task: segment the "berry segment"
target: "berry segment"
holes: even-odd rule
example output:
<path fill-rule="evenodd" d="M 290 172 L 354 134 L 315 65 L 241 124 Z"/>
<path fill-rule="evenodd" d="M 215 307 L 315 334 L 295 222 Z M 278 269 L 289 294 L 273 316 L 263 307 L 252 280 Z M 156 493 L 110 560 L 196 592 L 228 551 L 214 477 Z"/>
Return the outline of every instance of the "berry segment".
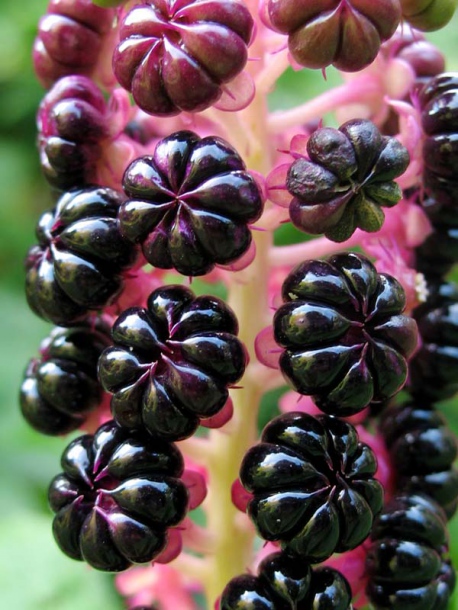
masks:
<path fill-rule="evenodd" d="M 81 426 L 84 422 L 89 412 L 99 405 L 102 395 L 102 390 L 97 378 L 97 362 L 101 353 L 111 342 L 108 325 L 101 320 L 90 320 L 68 329 L 56 327 L 40 347 L 41 359 L 31 359 L 26 370 L 20 393 L 20 403 L 23 416 L 32 427 L 43 434 L 57 435 L 69 432 Z"/>
<path fill-rule="evenodd" d="M 179 131 L 158 142 L 153 155 L 139 158 L 131 163 L 124 174 L 123 187 L 129 199 L 121 207 L 119 216 L 121 228 L 126 237 L 134 242 L 140 242 L 145 257 L 152 265 L 162 269 L 174 268 L 183 275 L 196 276 L 209 272 L 215 264 L 226 265 L 239 259 L 249 248 L 252 238 L 248 225 L 258 219 L 262 212 L 262 198 L 260 190 L 255 181 L 247 171 L 244 163 L 236 151 L 225 140 L 214 136 L 200 137 L 189 131 Z"/>
<path fill-rule="evenodd" d="M 240 469 L 240 479 L 245 489 L 254 495 L 248 506 L 248 513 L 262 538 L 271 541 L 279 541 L 285 551 L 313 563 L 324 561 L 335 552 L 342 552 L 355 548 L 369 535 L 373 518 L 381 509 L 383 501 L 383 489 L 379 482 L 373 478 L 377 468 L 376 458 L 369 446 L 359 441 L 355 428 L 347 422 L 325 415 L 314 417 L 307 414 L 294 412 L 274 418 L 263 431 L 261 442 L 246 453 Z"/>
<path fill-rule="evenodd" d="M 120 26 L 120 42 L 113 56 L 113 68 L 117 79 L 124 88 L 131 92 L 138 107 L 150 114 L 161 116 L 174 116 L 182 111 L 199 112 L 215 103 L 222 95 L 224 86 L 242 71 L 247 61 L 247 46 L 250 42 L 254 23 L 248 8 L 239 0 L 151 0 L 132 8 Z"/>
<path fill-rule="evenodd" d="M 351 610 L 351 590 L 346 578 L 336 570 L 326 567 L 311 569 L 307 562 L 298 560 L 283 553 L 275 553 L 266 557 L 259 566 L 257 576 L 247 574 L 235 577 L 228 583 L 223 592 L 219 605 L 219 610 L 299 610 L 311 608 L 315 610 Z"/>
<path fill-rule="evenodd" d="M 397 393 L 405 383 L 407 376 L 407 359 L 415 350 L 417 339 L 416 323 L 411 318 L 402 314 L 405 304 L 404 291 L 398 281 L 389 275 L 379 274 L 368 259 L 356 253 L 341 253 L 324 260 L 309 260 L 298 265 L 288 276 L 283 284 L 282 295 L 285 302 L 276 312 L 274 318 L 274 334 L 276 342 L 284 349 L 280 357 L 280 368 L 287 379 L 299 393 L 312 396 L 317 406 L 326 413 L 344 417 L 357 413 L 373 402 L 382 402 Z"/>
<path fill-rule="evenodd" d="M 72 441 L 63 453 L 61 463 L 63 472 L 54 478 L 49 489 L 49 503 L 54 512 L 53 531 L 57 544 L 66 555 L 77 560 L 84 560 L 98 570 L 116 572 L 124 570 L 136 563 L 151 562 L 167 545 L 167 529 L 180 523 L 186 514 L 188 499 L 187 489 L 179 478 L 183 471 L 183 458 L 175 446 L 152 438 L 144 432 L 129 433 L 110 421 L 99 428 L 95 435 L 85 435 Z"/>
<path fill-rule="evenodd" d="M 241 342 L 237 339 L 238 325 L 234 314 L 225 303 L 215 297 L 205 296 L 195 297 L 191 290 L 181 286 L 169 286 L 155 290 L 150 296 L 147 308 L 132 308 L 125 311 L 115 322 L 112 332 L 115 345 L 104 351 L 99 361 L 99 377 L 105 389 L 113 394 L 111 406 L 114 417 L 120 425 L 130 428 L 144 427 L 152 434 L 170 440 L 181 440 L 192 435 L 202 420 L 213 417 L 223 409 L 228 399 L 228 387 L 242 378 L 247 362 L 247 354 Z"/>
<path fill-rule="evenodd" d="M 300 156 L 289 168 L 286 183 L 287 190 L 293 197 L 289 207 L 291 221 L 299 230 L 312 234 L 324 233 L 327 238 L 337 242 L 342 242 L 349 238 L 358 227 L 365 231 L 372 232 L 378 231 L 383 224 L 384 214 L 380 207 L 393 207 L 400 199 L 403 192 L 394 180 L 405 171 L 409 163 L 409 154 L 403 145 L 394 138 L 382 136 L 376 126 L 369 120 L 357 119 L 346 122 L 337 129 L 326 127 L 318 129 L 311 135 L 307 143 L 308 159 Z"/>

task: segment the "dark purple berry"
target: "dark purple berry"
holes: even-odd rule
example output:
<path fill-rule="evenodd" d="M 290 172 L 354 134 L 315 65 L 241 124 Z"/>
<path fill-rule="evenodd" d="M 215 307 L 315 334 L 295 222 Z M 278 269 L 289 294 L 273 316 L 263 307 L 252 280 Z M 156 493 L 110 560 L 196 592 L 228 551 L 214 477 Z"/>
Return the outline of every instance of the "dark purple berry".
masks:
<path fill-rule="evenodd" d="M 267 0 L 268 14 L 273 28 L 288 35 L 288 48 L 296 62 L 308 68 L 324 68 L 332 64 L 340 70 L 351 72 L 359 71 L 370 64 L 376 57 L 382 42 L 392 37 L 401 18 L 401 12 L 398 0 L 379 0 L 375 2 L 368 2 L 364 0 L 316 0 L 299 4 L 294 0 Z"/>
<path fill-rule="evenodd" d="M 30 361 L 26 370 L 20 393 L 20 403 L 23 416 L 32 427 L 43 434 L 57 435 L 69 432 L 81 426 L 89 413 L 99 405 L 103 394 L 102 389 L 97 379 L 97 362 L 101 353 L 111 342 L 108 325 L 101 320 L 89 320 L 69 329 L 55 328 L 50 335 L 42 344 L 40 349 L 41 357 Z"/>
<path fill-rule="evenodd" d="M 102 49 L 104 39 L 114 26 L 115 11 L 95 6 L 91 0 L 51 0 L 48 5 L 47 12 L 40 20 L 33 50 L 33 59 L 36 75 L 43 86 L 48 89 L 60 78 L 67 75 L 82 74 L 89 75 L 93 72 Z"/>
<path fill-rule="evenodd" d="M 210 296 L 196 296 L 188 289 L 181 286 L 169 286 L 155 290 L 149 297 L 147 308 L 131 308 L 122 313 L 113 326 L 112 334 L 115 344 L 103 352 L 99 362 L 99 377 L 105 389 L 113 394 L 110 407 L 118 424 L 129 428 L 146 427 L 150 433 L 171 440 L 179 440 L 192 435 L 202 420 L 212 417 L 223 409 L 228 398 L 228 387 L 240 379 L 247 363 L 247 355 L 242 343 L 237 339 L 238 325 L 232 310 L 221 300 Z"/>
<path fill-rule="evenodd" d="M 344 576 L 334 569 L 325 567 L 312 570 L 307 562 L 279 552 L 268 556 L 260 563 L 257 576 L 245 574 L 234 578 L 228 583 L 223 592 L 219 605 L 219 610 L 307 610 L 311 608 L 315 610 L 349 610 L 351 606 L 351 589 Z"/>
<path fill-rule="evenodd" d="M 158 439 L 154 439 L 144 432 L 130 432 L 120 428 L 113 422 L 108 422 L 99 428 L 95 434 L 82 436 L 72 441 L 63 454 L 61 462 L 63 472 L 54 478 L 49 489 L 49 500 L 51 508 L 56 514 L 53 522 L 53 533 L 59 547 L 68 556 L 77 560 L 84 560 L 96 569 L 115 572 L 125 570 L 133 564 L 151 562 L 167 545 L 167 529 L 178 524 L 185 516 L 188 503 L 188 492 L 180 477 L 183 471 L 183 458 L 175 446 Z"/>
<path fill-rule="evenodd" d="M 366 569 L 368 576 L 367 594 L 375 610 L 400 610 L 406 608 L 417 610 L 446 610 L 449 598 L 455 586 L 454 573 L 447 559 L 447 546 L 446 517 L 440 507 L 433 501 L 421 495 L 398 495 L 393 498 L 374 521 L 372 533 L 372 543 L 366 556 Z"/>
<path fill-rule="evenodd" d="M 413 404 L 393 406 L 385 412 L 382 419 L 381 430 L 386 442 L 396 477 L 397 487 L 407 493 L 419 493 L 430 497 L 443 507 L 449 517 L 455 512 L 458 499 L 458 472 L 453 464 L 457 455 L 457 440 L 447 426 L 443 417 L 431 407 L 420 407 Z"/>
<path fill-rule="evenodd" d="M 411 318 L 401 314 L 405 305 L 404 291 L 398 281 L 389 275 L 379 274 L 368 259 L 356 253 L 341 253 L 324 260 L 309 260 L 298 265 L 288 276 L 283 284 L 282 293 L 285 304 L 278 309 L 274 317 L 275 341 L 285 349 L 280 357 L 280 367 L 285 376 L 299 393 L 312 396 L 318 407 L 325 412 L 333 415 L 346 416 L 357 413 L 373 402 L 382 402 L 399 391 L 405 383 L 407 375 L 407 359 L 415 349 L 417 338 L 416 324 Z"/>
<path fill-rule="evenodd" d="M 458 222 L 456 228 L 438 224 L 433 224 L 433 230 L 419 247 L 415 248 L 415 268 L 426 276 L 434 278 L 441 278 L 450 271 L 455 263 L 458 262 Z M 441 212 L 445 211 L 443 206 Z M 452 223 L 455 224 L 452 216 Z M 449 210 L 452 206 L 447 206 Z"/>
<path fill-rule="evenodd" d="M 131 93 L 137 105 L 147 113 L 162 116 L 172 116 L 182 111 L 195 112 L 201 111 L 215 103 L 223 94 L 223 85 L 229 82 L 243 70 L 247 60 L 247 49 L 253 30 L 253 20 L 247 6 L 236 0 L 151 0 L 132 8 L 121 23 L 119 43 L 113 57 L 113 70 L 120 84 Z"/>
<path fill-rule="evenodd" d="M 430 284 L 430 290 L 436 290 L 437 294 L 433 293 L 431 302 L 427 302 L 417 309 L 414 314 L 422 340 L 420 348 L 410 362 L 409 390 L 415 397 L 426 398 L 435 401 L 450 398 L 458 391 L 458 294 L 456 285 L 449 283 L 443 282 L 435 285 Z"/>
<path fill-rule="evenodd" d="M 241 484 L 254 496 L 248 505 L 248 512 L 262 538 L 271 541 L 279 541 L 284 550 L 314 563 L 323 561 L 336 552 L 342 552 L 355 548 L 366 538 L 370 531 L 374 515 L 380 511 L 383 501 L 383 488 L 373 477 L 377 468 L 376 458 L 368 445 L 360 442 L 355 428 L 347 422 L 325 415 L 314 417 L 304 413 L 290 413 L 276 418 L 265 427 L 262 436 L 262 442 L 249 450 L 243 460 L 240 472 Z"/>
<path fill-rule="evenodd" d="M 123 187 L 129 199 L 121 207 L 119 217 L 123 233 L 134 242 L 140 242 L 146 259 L 154 266 L 163 269 L 174 268 L 180 273 L 191 276 L 201 275 L 210 271 L 215 264 L 226 265 L 240 258 L 249 248 L 252 237 L 247 225 L 258 219 L 262 211 L 262 197 L 256 182 L 246 170 L 245 165 L 238 153 L 225 141 L 218 137 L 210 136 L 202 138 L 189 131 L 179 131 L 158 142 L 153 155 L 139 158 L 132 162 L 124 174 Z"/>
<path fill-rule="evenodd" d="M 74 189 L 61 196 L 54 210 L 45 212 L 39 220 L 36 231 L 38 244 L 29 250 L 26 260 L 26 296 L 31 309 L 38 315 L 56 324 L 67 326 L 72 325 L 92 310 L 97 310 L 114 301 L 123 288 L 122 272 L 134 264 L 136 253 L 134 247 L 120 233 L 116 216 L 122 200 L 118 193 L 108 188 L 88 187 L 83 189 Z"/>
<path fill-rule="evenodd" d="M 107 122 L 107 107 L 103 94 L 91 80 L 84 76 L 68 76 L 59 80 L 46 95 L 40 105 L 37 117 L 38 137 L 38 144 L 41 166 L 44 175 L 51 185 L 61 190 L 90 183 L 94 177 L 96 163 L 100 153 L 100 142 L 109 135 L 109 126 Z"/>
<path fill-rule="evenodd" d="M 393 207 L 400 199 L 403 192 L 394 180 L 405 171 L 409 163 L 409 154 L 403 145 L 396 139 L 381 135 L 377 127 L 370 120 L 356 119 L 343 124 L 339 129 L 327 127 L 321 128 L 312 133 L 307 143 L 308 159 L 301 157 L 294 161 L 288 171 L 286 186 L 293 198 L 290 204 L 290 216 L 293 223 L 298 229 L 311 234 L 324 233 L 329 239 L 338 242 L 348 239 L 358 227 L 367 232 L 379 231 L 385 218 L 381 207 Z"/>

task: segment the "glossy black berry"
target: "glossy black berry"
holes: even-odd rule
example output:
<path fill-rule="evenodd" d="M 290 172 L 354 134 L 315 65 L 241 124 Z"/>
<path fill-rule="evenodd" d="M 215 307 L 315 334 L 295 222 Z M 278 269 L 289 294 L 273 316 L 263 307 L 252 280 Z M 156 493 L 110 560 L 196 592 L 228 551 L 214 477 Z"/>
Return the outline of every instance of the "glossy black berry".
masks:
<path fill-rule="evenodd" d="M 262 435 L 262 442 L 250 449 L 244 457 L 240 471 L 240 479 L 246 490 L 254 495 L 248 506 L 248 514 L 255 524 L 260 535 L 266 540 L 279 541 L 283 549 L 313 563 L 323 561 L 336 552 L 343 552 L 359 545 L 369 534 L 374 516 L 381 510 L 383 499 L 382 485 L 373 478 L 377 468 L 376 458 L 369 446 L 360 442 L 355 428 L 347 422 L 325 415 L 314 417 L 304 413 L 292 413 L 278 417 L 266 426 Z"/>
<path fill-rule="evenodd" d="M 38 145 L 42 172 L 50 184 L 60 190 L 65 190 L 93 182 L 97 160 L 100 155 L 100 142 L 109 135 L 110 127 L 107 120 L 107 106 L 102 92 L 88 77 L 75 75 L 61 78 L 45 96 L 40 105 L 37 117 Z"/>
<path fill-rule="evenodd" d="M 289 209 L 292 222 L 298 229 L 311 234 L 324 233 L 327 238 L 339 242 L 348 239 L 358 227 L 365 231 L 374 232 L 380 229 L 384 220 L 383 207 L 393 207 L 400 199 L 403 192 L 394 180 L 405 171 L 409 163 L 409 154 L 403 145 L 396 139 L 381 135 L 377 127 L 369 120 L 355 119 L 344 124 L 337 129 L 327 127 L 318 129 L 308 138 L 307 147 L 308 159 L 300 156 L 289 168 L 286 183 L 287 190 L 293 197 Z"/>
<path fill-rule="evenodd" d="M 153 266 L 164 269 L 173 268 L 184 275 L 195 276 L 207 273 L 217 264 L 226 265 L 240 258 L 249 248 L 252 238 L 248 224 L 258 219 L 262 211 L 262 199 L 259 187 L 247 171 L 243 161 L 234 148 L 221 138 L 213 136 L 201 138 L 191 131 L 179 131 L 165 138 L 157 144 L 154 154 L 134 160 L 124 173 L 123 186 L 129 199 L 121 207 L 119 217 L 123 233 L 132 241 L 141 243 L 144 256 Z"/>
<path fill-rule="evenodd" d="M 69 432 L 81 426 L 90 412 L 99 405 L 103 392 L 97 378 L 97 361 L 102 351 L 111 344 L 109 326 L 100 319 L 90 319 L 72 328 L 55 328 L 40 347 L 40 359 L 31 359 L 27 367 L 20 391 L 20 405 L 23 416 L 32 427 L 43 434 L 57 435 Z"/>
<path fill-rule="evenodd" d="M 401 315 L 405 305 L 404 290 L 396 279 L 386 274 L 379 274 L 371 262 L 363 256 L 353 253 L 341 253 L 324 260 L 309 260 L 298 265 L 288 276 L 283 284 L 282 295 L 285 302 L 274 315 L 274 332 L 277 343 L 285 349 L 280 358 L 280 366 L 283 373 L 297 391 L 305 395 L 311 395 L 319 408 L 329 414 L 341 416 L 351 415 L 363 409 L 371 402 L 382 402 L 399 391 L 405 383 L 407 375 L 407 359 L 415 349 L 417 338 L 416 323 L 409 317 Z"/>
<path fill-rule="evenodd" d="M 94 435 L 84 435 L 72 441 L 62 455 L 61 464 L 63 472 L 54 478 L 49 489 L 49 500 L 51 508 L 55 513 L 53 524 L 54 537 L 61 550 L 72 559 L 87 561 L 94 568 L 105 571 L 123 571 L 135 563 L 151 562 L 167 545 L 167 529 L 178 524 L 185 517 L 188 501 L 188 491 L 179 478 L 183 471 L 183 458 L 175 446 L 158 439 L 154 439 L 144 432 L 131 432 L 120 428 L 113 422 L 108 422 L 99 428 Z"/>
<path fill-rule="evenodd" d="M 385 412 L 381 424 L 381 430 L 386 442 L 396 475 L 397 487 L 407 493 L 422 493 L 430 497 L 443 507 L 449 517 L 456 509 L 458 497 L 458 472 L 453 464 L 457 455 L 457 441 L 441 414 L 431 407 L 423 407 L 412 404 L 394 406 Z"/>
<path fill-rule="evenodd" d="M 113 394 L 111 404 L 113 415 L 120 425 L 132 428 L 144 426 L 152 433 L 171 440 L 178 440 L 191 436 L 201 421 L 213 416 L 222 409 L 228 398 L 228 387 L 240 379 L 247 363 L 247 355 L 242 343 L 237 339 L 238 323 L 231 309 L 220 299 L 210 296 L 195 296 L 192 291 L 182 286 L 168 286 L 154 291 L 148 299 L 147 308 L 131 308 L 122 313 L 114 324 L 112 332 L 114 346 L 105 350 L 99 361 L 99 375 L 104 388 Z"/>
<path fill-rule="evenodd" d="M 26 260 L 26 295 L 30 307 L 37 315 L 56 324 L 67 326 L 75 323 L 90 311 L 99 309 L 114 301 L 123 288 L 122 272 L 134 263 L 136 255 L 133 245 L 121 235 L 116 217 L 122 199 L 118 193 L 108 188 L 89 187 L 82 189 L 74 189 L 61 196 L 54 210 L 45 212 L 39 220 L 36 231 L 38 244 L 29 250 Z"/>
<path fill-rule="evenodd" d="M 245 574 L 234 578 L 228 583 L 222 594 L 219 606 L 219 610 L 307 610 L 311 608 L 315 610 L 349 610 L 351 606 L 351 590 L 349 584 L 342 574 L 331 568 L 325 567 L 312 570 L 307 562 L 279 552 L 268 556 L 260 563 L 257 576 Z"/>
<path fill-rule="evenodd" d="M 455 574 L 447 558 L 447 546 L 446 517 L 441 508 L 433 501 L 421 495 L 400 495 L 394 497 L 375 520 L 371 536 L 372 542 L 366 557 L 366 570 L 369 578 L 366 592 L 375 610 L 400 610 L 407 607 L 416 610 L 446 610 L 450 596 L 455 586 Z"/>
<path fill-rule="evenodd" d="M 420 348 L 410 363 L 410 369 L 409 390 L 414 396 L 418 396 L 423 400 L 427 398 L 434 401 L 450 398 L 458 391 L 458 295 L 456 285 L 442 281 L 439 285 L 441 291 L 433 299 L 429 300 L 414 312 L 422 342 Z"/>

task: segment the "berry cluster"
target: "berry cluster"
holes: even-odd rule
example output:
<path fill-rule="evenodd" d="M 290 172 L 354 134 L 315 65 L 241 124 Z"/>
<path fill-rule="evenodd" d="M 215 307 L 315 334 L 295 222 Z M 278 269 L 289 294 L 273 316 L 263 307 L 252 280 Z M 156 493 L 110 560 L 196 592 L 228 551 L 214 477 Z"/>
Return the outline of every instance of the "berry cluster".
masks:
<path fill-rule="evenodd" d="M 48 90 L 38 111 L 38 147 L 44 175 L 57 194 L 55 206 L 42 214 L 26 263 L 26 297 L 34 313 L 57 325 L 27 368 L 19 397 L 24 418 L 39 432 L 56 435 L 83 428 L 62 453 L 61 470 L 48 489 L 56 542 L 65 554 L 102 571 L 121 572 L 116 582 L 135 610 L 199 610 L 196 593 L 218 610 L 352 610 L 369 600 L 375 609 L 446 610 L 455 583 L 445 524 L 458 506 L 457 443 L 436 403 L 458 390 L 458 292 L 446 275 L 458 260 L 456 154 L 458 74 L 444 73 L 444 56 L 407 22 L 426 30 L 438 28 L 452 16 L 454 0 L 322 0 L 298 3 L 291 0 L 52 0 L 40 24 L 34 55 L 37 76 Z M 287 66 L 355 71 L 340 87 L 293 109 L 271 112 L 265 97 Z M 291 385 L 259 436 L 259 408 L 268 390 L 283 388 Z M 302 231 L 302 241 L 279 246 L 272 235 L 286 220 Z M 329 110 L 336 113 L 338 129 L 320 123 Z M 189 512 L 201 505 L 199 518 Z"/>

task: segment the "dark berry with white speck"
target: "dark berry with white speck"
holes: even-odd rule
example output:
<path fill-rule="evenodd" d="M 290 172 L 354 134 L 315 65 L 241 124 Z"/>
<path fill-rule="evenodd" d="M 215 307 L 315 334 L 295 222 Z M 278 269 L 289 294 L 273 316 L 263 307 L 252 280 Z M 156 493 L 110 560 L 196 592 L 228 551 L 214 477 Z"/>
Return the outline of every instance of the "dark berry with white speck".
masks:
<path fill-rule="evenodd" d="M 113 68 L 117 79 L 124 88 L 131 92 L 136 104 L 147 113 L 160 116 L 174 116 L 182 111 L 199 112 L 215 103 L 222 95 L 224 86 L 242 71 L 247 61 L 247 46 L 250 41 L 254 24 L 249 10 L 243 3 L 236 0 L 208 0 L 204 2 L 192 0 L 150 0 L 150 2 L 135 6 L 128 12 L 120 26 L 120 41 L 113 56 Z"/>
<path fill-rule="evenodd" d="M 276 418 L 264 428 L 261 442 L 250 449 L 244 457 L 240 471 L 241 484 L 254 496 L 248 505 L 248 513 L 262 538 L 271 541 L 279 541 L 284 550 L 314 563 L 323 561 L 336 552 L 342 552 L 355 548 L 368 536 L 374 516 L 380 511 L 383 501 L 383 490 L 381 484 L 373 478 L 377 468 L 376 458 L 369 446 L 361 442 L 354 427 L 348 423 L 333 417 L 323 415 L 316 418 L 304 413 L 291 413 Z"/>
<path fill-rule="evenodd" d="M 32 427 L 43 434 L 56 435 L 67 433 L 81 426 L 90 412 L 100 404 L 103 392 L 97 378 L 97 361 L 102 351 L 111 344 L 109 326 L 100 319 L 91 319 L 69 329 L 55 328 L 50 335 L 42 344 L 40 349 L 41 355 L 40 359 L 32 359 L 27 368 L 20 392 L 20 403 L 23 416 Z"/>
<path fill-rule="evenodd" d="M 306 561 L 291 557 L 284 553 L 278 552 L 268 556 L 260 563 L 257 576 L 245 574 L 233 578 L 226 586 L 222 594 L 219 605 L 219 610 L 299 610 L 310 608 L 317 610 L 351 610 L 351 589 L 345 577 L 336 570 L 326 567 L 311 569 Z"/>
<path fill-rule="evenodd" d="M 151 562 L 167 546 L 167 530 L 181 522 L 186 513 L 188 502 L 188 493 L 184 484 L 179 478 L 183 472 L 183 458 L 176 447 L 140 431 L 132 432 L 120 428 L 113 422 L 108 422 L 99 428 L 94 435 L 84 435 L 72 441 L 63 453 L 61 463 L 63 472 L 54 478 L 49 489 L 49 500 L 51 508 L 55 513 L 53 524 L 54 537 L 61 550 L 71 558 L 85 561 L 98 570 L 117 572 L 125 570 L 133 564 Z"/>
<path fill-rule="evenodd" d="M 453 466 L 457 453 L 457 440 L 441 414 L 432 407 L 410 404 L 393 406 L 384 413 L 381 423 L 381 431 L 385 439 L 396 476 L 397 488 L 408 493 L 421 493 L 428 496 L 441 505 L 450 518 L 454 513 L 458 502 L 458 470 Z"/>
<path fill-rule="evenodd" d="M 122 200 L 118 193 L 108 188 L 88 187 L 81 189 L 74 189 L 61 196 L 54 210 L 47 211 L 41 216 L 36 229 L 38 244 L 29 250 L 26 260 L 26 295 L 30 307 L 37 315 L 56 324 L 70 326 L 85 316 L 90 311 L 97 310 L 113 302 L 124 287 L 122 273 L 134 264 L 136 257 L 135 247 L 120 234 L 117 218 L 118 210 Z"/>
<path fill-rule="evenodd" d="M 157 144 L 154 154 L 134 160 L 124 173 L 123 186 L 129 199 L 121 206 L 119 217 L 123 233 L 132 241 L 140 243 L 145 257 L 153 266 L 163 269 L 174 268 L 183 275 L 195 276 L 209 273 L 215 264 L 226 265 L 238 260 L 249 248 L 252 238 L 248 224 L 258 220 L 262 211 L 262 199 L 259 187 L 247 171 L 243 161 L 234 148 L 221 138 L 212 136 L 201 138 L 191 131 L 179 131 L 163 139 Z"/>
<path fill-rule="evenodd" d="M 403 386 L 407 377 L 407 360 L 416 347 L 417 337 L 416 323 L 413 319 L 402 314 L 405 304 L 404 290 L 396 279 L 386 274 L 379 274 L 371 262 L 363 256 L 355 253 L 341 253 L 324 260 L 309 260 L 298 265 L 288 276 L 283 284 L 282 295 L 285 302 L 276 312 L 274 318 L 275 341 L 284 349 L 280 357 L 280 368 L 287 379 L 299 393 L 311 396 L 321 410 L 331 415 L 348 416 L 357 413 L 373 402 L 382 402 L 397 393 Z"/>
<path fill-rule="evenodd" d="M 313 132 L 307 143 L 308 159 L 301 157 L 294 161 L 288 171 L 286 182 L 287 190 L 293 197 L 289 207 L 291 220 L 299 230 L 312 234 L 324 233 L 327 238 L 340 243 L 349 238 L 357 228 L 370 232 L 379 231 L 384 221 L 383 207 L 393 207 L 400 199 L 403 192 L 394 180 L 405 171 L 409 163 L 409 154 L 403 145 L 396 139 L 381 135 L 377 127 L 370 120 L 356 119 L 343 124 L 339 129 L 324 127 Z"/>
<path fill-rule="evenodd" d="M 195 296 L 192 291 L 182 286 L 168 286 L 156 290 L 149 296 L 147 308 L 131 308 L 122 313 L 114 324 L 112 332 L 114 346 L 104 351 L 99 361 L 99 377 L 105 389 L 113 394 L 111 405 L 113 415 L 120 425 L 132 428 L 144 426 L 152 433 L 171 440 L 180 440 L 192 435 L 202 420 L 213 417 L 225 407 L 228 399 L 228 387 L 242 378 L 247 362 L 247 352 L 237 337 L 238 325 L 232 310 L 219 298 L 208 296 Z"/>
<path fill-rule="evenodd" d="M 400 610 L 407 607 L 416 610 L 446 610 L 451 595 L 455 586 L 455 573 L 447 557 L 448 551 L 447 544 L 446 517 L 439 505 L 425 496 L 401 494 L 394 497 L 375 520 L 372 532 L 372 542 L 366 557 L 366 570 L 369 577 L 367 588 L 367 594 L 375 610 Z"/>

